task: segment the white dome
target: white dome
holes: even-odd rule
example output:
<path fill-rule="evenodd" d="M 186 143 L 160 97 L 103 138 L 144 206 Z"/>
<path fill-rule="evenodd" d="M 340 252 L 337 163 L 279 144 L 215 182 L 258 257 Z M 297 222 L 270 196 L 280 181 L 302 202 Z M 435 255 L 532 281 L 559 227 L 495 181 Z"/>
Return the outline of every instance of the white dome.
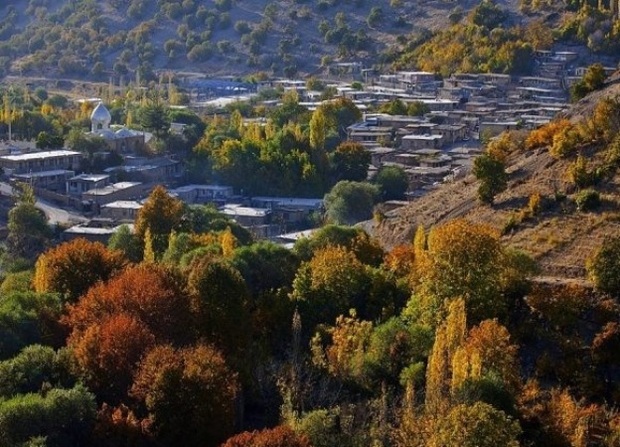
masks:
<path fill-rule="evenodd" d="M 106 107 L 100 102 L 93 111 L 91 115 L 91 121 L 99 123 L 110 123 L 112 118 L 110 113 Z"/>

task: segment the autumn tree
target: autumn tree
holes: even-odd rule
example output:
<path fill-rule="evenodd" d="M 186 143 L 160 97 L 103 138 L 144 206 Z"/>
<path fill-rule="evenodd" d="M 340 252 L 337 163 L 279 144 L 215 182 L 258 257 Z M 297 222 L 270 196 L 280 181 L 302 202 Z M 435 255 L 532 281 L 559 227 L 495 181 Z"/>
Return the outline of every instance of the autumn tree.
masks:
<path fill-rule="evenodd" d="M 309 135 L 311 147 L 316 150 L 322 150 L 324 149 L 327 131 L 327 120 L 323 111 L 319 106 L 312 114 L 309 125 L 310 127 L 309 129 L 310 135 Z"/>
<path fill-rule="evenodd" d="M 153 248 L 156 256 L 161 256 L 167 247 L 169 234 L 180 226 L 184 212 L 184 205 L 181 200 L 171 197 L 163 186 L 157 186 L 151 193 L 136 217 L 135 226 L 136 235 L 143 241 L 147 229 L 149 229 L 153 240 Z"/>
<path fill-rule="evenodd" d="M 306 436 L 298 434 L 289 427 L 284 425 L 281 425 L 273 428 L 267 428 L 260 431 L 256 430 L 252 432 L 243 432 L 228 439 L 221 447 L 312 447 Z"/>
<path fill-rule="evenodd" d="M 227 365 L 222 355 L 210 345 L 201 344 L 193 347 L 176 350 L 170 346 L 159 346 L 150 351 L 140 364 L 131 392 L 134 397 L 143 402 L 149 413 L 154 433 L 159 440 L 172 444 L 181 439 L 189 446 L 218 445 L 233 433 L 235 417 L 235 401 L 239 388 L 236 375 Z"/>
<path fill-rule="evenodd" d="M 347 313 L 349 309 L 354 308 L 362 318 L 374 318 L 381 309 L 394 306 L 395 294 L 389 292 L 389 287 L 377 287 L 378 291 L 373 290 L 373 285 L 381 283 L 380 279 L 375 279 L 370 268 L 364 266 L 352 252 L 342 247 L 334 246 L 317 251 L 309 262 L 304 263 L 298 271 L 293 284 L 292 298 L 297 301 L 303 321 L 307 322 L 307 326 L 311 331 L 317 323 L 333 323 L 337 316 Z"/>
<path fill-rule="evenodd" d="M 493 229 L 483 224 L 474 224 L 462 219 L 458 219 L 430 230 L 428 237 L 428 249 L 422 252 L 418 272 L 420 284 L 415 293 L 420 301 L 421 311 L 429 316 L 433 315 L 437 316 L 445 301 L 461 297 L 465 300 L 468 316 L 475 322 L 501 315 L 507 310 L 507 303 L 503 293 L 502 273 L 506 267 L 504 252 L 499 241 L 499 234 Z"/>
<path fill-rule="evenodd" d="M 185 343 L 191 335 L 188 330 L 192 321 L 189 298 L 185 292 L 185 282 L 182 277 L 175 269 L 158 265 L 140 265 L 129 267 L 105 283 L 100 283 L 90 288 L 80 301 L 70 307 L 65 321 L 73 332 L 72 337 L 76 341 L 93 325 L 97 324 L 116 314 L 123 313 L 144 323 L 150 332 L 154 335 L 157 342 Z"/>
<path fill-rule="evenodd" d="M 438 423 L 428 442 L 428 447 L 493 447 L 498 446 L 519 447 L 518 437 L 522 431 L 518 422 L 509 417 L 502 411 L 482 402 L 477 402 L 472 405 L 458 405 L 451 409 L 445 418 L 439 419 Z"/>
<path fill-rule="evenodd" d="M 104 245 L 98 242 L 90 242 L 85 239 L 79 238 L 55 247 L 42 254 L 37 260 L 35 267 L 34 284 L 36 292 L 55 292 L 60 294 L 69 302 L 74 302 L 92 286 L 100 281 L 105 281 L 121 270 L 125 264 L 124 258 L 120 252 L 108 250 Z"/>
<path fill-rule="evenodd" d="M 379 266 L 382 262 L 384 253 L 378 241 L 370 236 L 363 230 L 359 228 L 335 225 L 325 225 L 319 229 L 310 236 L 297 241 L 294 247 L 294 251 L 300 259 L 306 261 L 310 260 L 316 251 L 333 246 L 342 246 L 353 252 L 362 263 L 374 266 Z"/>
<path fill-rule="evenodd" d="M 118 403 L 127 395 L 137 364 L 148 349 L 154 345 L 155 338 L 146 325 L 136 318 L 124 313 L 117 313 L 106 318 L 101 321 L 90 326 L 83 332 L 74 332 L 68 341 L 68 345 L 74 354 L 81 376 L 89 387 L 95 391 L 109 403 Z"/>

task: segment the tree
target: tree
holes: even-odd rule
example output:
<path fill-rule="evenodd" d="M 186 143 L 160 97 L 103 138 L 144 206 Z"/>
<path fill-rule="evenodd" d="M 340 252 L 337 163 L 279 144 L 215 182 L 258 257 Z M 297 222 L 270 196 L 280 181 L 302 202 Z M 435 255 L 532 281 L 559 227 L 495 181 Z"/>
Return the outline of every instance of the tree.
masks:
<path fill-rule="evenodd" d="M 17 355 L 11 359 L 0 362 L 0 396 L 4 399 L 9 399 L 18 394 L 37 393 L 45 386 L 64 388 L 71 388 L 75 383 L 75 379 L 70 372 L 71 365 L 66 350 L 55 352 L 53 348 L 40 345 L 32 345 L 25 348 Z"/>
<path fill-rule="evenodd" d="M 346 224 L 351 225 L 360 221 L 372 218 L 372 211 L 378 197 L 378 188 L 368 183 L 347 181 L 339 181 L 332 189 L 329 193 L 325 195 L 324 202 L 328 219 L 332 222 L 338 224 Z"/>
<path fill-rule="evenodd" d="M 35 265 L 34 285 L 36 292 L 56 292 L 63 296 L 66 301 L 74 302 L 92 286 L 100 281 L 105 281 L 125 267 L 125 260 L 120 252 L 108 250 L 103 244 L 96 242 L 90 242 L 85 239 L 79 238 L 55 247 L 40 255 Z"/>
<path fill-rule="evenodd" d="M 135 317 L 128 314 L 119 312 L 91 325 L 84 331 L 74 331 L 68 341 L 68 345 L 74 355 L 80 375 L 87 385 L 108 403 L 118 403 L 126 397 L 139 361 L 148 350 L 154 346 L 155 338 L 147 326 Z"/>
<path fill-rule="evenodd" d="M 494 199 L 497 194 L 503 191 L 507 188 L 507 176 L 504 165 L 501 161 L 497 160 L 486 154 L 484 154 L 474 159 L 473 173 L 480 182 L 478 190 L 478 194 L 480 201 L 486 204 L 492 204 Z"/>
<path fill-rule="evenodd" d="M 603 87 L 607 76 L 603 66 L 601 63 L 596 63 L 589 66 L 585 72 L 581 80 L 577 81 L 571 88 L 571 98 L 576 101 L 586 96 L 586 95 Z"/>
<path fill-rule="evenodd" d="M 357 259 L 353 253 L 341 247 L 337 246 L 320 250 L 315 253 L 311 261 L 303 264 L 298 271 L 293 286 L 292 299 L 297 301 L 302 319 L 311 330 L 319 323 L 333 323 L 338 316 L 347 313 L 349 309 L 356 308 L 360 316 L 365 317 L 365 302 L 369 292 L 371 281 L 362 263 Z"/>
<path fill-rule="evenodd" d="M 407 114 L 411 116 L 423 116 L 431 111 L 428 105 L 421 101 L 413 101 L 408 105 L 407 110 Z"/>
<path fill-rule="evenodd" d="M 149 412 L 155 434 L 162 441 L 172 444 L 182 438 L 185 445 L 192 446 L 218 445 L 231 435 L 234 429 L 235 403 L 239 388 L 236 374 L 230 370 L 221 354 L 210 345 L 201 344 L 194 347 L 176 350 L 169 346 L 159 346 L 150 351 L 141 363 L 131 391 L 133 396 L 143 402 Z"/>
<path fill-rule="evenodd" d="M 6 241 L 7 254 L 13 262 L 20 258 L 32 261 L 46 248 L 52 235 L 51 229 L 48 225 L 44 214 L 35 207 L 36 198 L 31 187 L 26 185 L 21 185 L 22 191 L 15 206 L 9 212 L 7 227 L 8 227 L 8 233 Z"/>
<path fill-rule="evenodd" d="M 325 114 L 319 106 L 312 114 L 309 125 L 310 127 L 309 131 L 310 133 L 310 143 L 311 147 L 317 150 L 322 150 L 324 149 L 327 130 L 327 120 Z"/>
<path fill-rule="evenodd" d="M 53 294 L 37 294 L 33 292 L 14 292 L 3 295 L 0 304 L 0 359 L 10 358 L 30 344 L 44 343 L 55 346 L 61 346 L 64 342 L 65 334 L 58 322 L 62 312 L 62 304 L 60 298 Z"/>
<path fill-rule="evenodd" d="M 175 269 L 155 264 L 142 264 L 128 267 L 105 283 L 99 283 L 89 289 L 87 293 L 76 304 L 69 306 L 68 314 L 63 320 L 74 333 L 70 336 L 77 341 L 91 326 L 96 325 L 117 314 L 125 314 L 144 323 L 150 332 L 153 333 L 157 342 L 184 343 L 191 339 L 192 318 L 190 310 L 190 302 L 185 290 L 185 281 Z"/>
<path fill-rule="evenodd" d="M 148 228 L 152 236 L 153 247 L 156 257 L 160 257 L 164 252 L 168 245 L 168 238 L 172 230 L 178 229 L 181 224 L 185 209 L 183 202 L 181 200 L 171 197 L 162 185 L 155 187 L 138 213 L 135 222 L 135 234 L 143 241 Z"/>
<path fill-rule="evenodd" d="M 341 246 L 354 253 L 358 260 L 367 265 L 378 266 L 382 263 L 384 252 L 377 240 L 373 239 L 362 228 L 333 225 L 329 224 L 322 227 L 315 232 L 309 237 L 298 240 L 295 244 L 294 251 L 301 260 L 309 261 L 318 250 L 336 246 Z"/>
<path fill-rule="evenodd" d="M 378 187 L 384 200 L 400 200 L 404 199 L 407 190 L 409 186 L 409 179 L 405 171 L 401 167 L 395 166 L 384 166 L 379 169 L 373 181 Z"/>
<path fill-rule="evenodd" d="M 248 290 L 243 278 L 237 270 L 226 262 L 203 257 L 198 259 L 191 265 L 188 280 L 188 285 L 192 302 L 192 308 L 197 320 L 197 328 L 200 334 L 206 337 L 211 342 L 220 347 L 228 354 L 233 354 L 238 360 L 247 347 L 251 338 L 248 309 Z"/>
<path fill-rule="evenodd" d="M 518 436 L 522 433 L 518 422 L 509 417 L 503 412 L 485 403 L 477 402 L 472 405 L 458 405 L 451 409 L 445 418 L 439 418 L 437 426 L 431 435 L 428 445 L 430 447 L 493 447 L 498 446 L 519 447 Z"/>
<path fill-rule="evenodd" d="M 392 115 L 407 115 L 408 109 L 406 104 L 402 100 L 398 99 L 394 99 L 382 105 L 379 112 L 386 113 Z"/>
<path fill-rule="evenodd" d="M 165 139 L 168 135 L 170 123 L 166 107 L 158 98 L 141 107 L 139 111 L 139 117 L 140 125 L 146 130 L 154 133 L 158 139 Z"/>
<path fill-rule="evenodd" d="M 94 395 L 80 384 L 70 389 L 52 389 L 46 393 L 37 393 L 17 395 L 7 400 L 0 401 L 0 429 L 2 446 L 34 445 L 28 443 L 39 437 L 45 437 L 45 446 L 54 447 L 61 447 L 71 445 L 89 445 L 92 431 L 95 422 L 96 404 Z"/>
<path fill-rule="evenodd" d="M 589 259 L 586 264 L 588 275 L 600 291 L 616 296 L 620 295 L 620 237 L 613 237 L 605 240 L 594 256 Z"/>
<path fill-rule="evenodd" d="M 307 437 L 303 435 L 298 434 L 287 426 L 281 425 L 270 429 L 271 428 L 267 428 L 260 431 L 244 432 L 230 438 L 220 447 L 311 447 Z"/>
<path fill-rule="evenodd" d="M 505 259 L 497 231 L 485 225 L 471 223 L 462 219 L 457 219 L 431 230 L 428 236 L 428 249 L 421 254 L 418 265 L 419 285 L 416 291 L 423 312 L 428 312 L 436 318 L 446 300 L 451 300 L 461 297 L 465 300 L 468 316 L 474 322 L 499 316 L 506 312 L 507 306 L 506 298 L 502 294 L 502 274 L 505 268 Z"/>
<path fill-rule="evenodd" d="M 114 234 L 110 238 L 108 242 L 108 249 L 114 251 L 118 251 L 122 252 L 125 258 L 130 262 L 136 263 L 142 260 L 143 249 L 141 240 L 133 233 L 129 226 L 125 224 L 120 226 Z"/>
<path fill-rule="evenodd" d="M 335 181 L 346 180 L 359 182 L 365 180 L 367 176 L 368 170 L 371 160 L 370 154 L 364 146 L 355 142 L 342 142 L 336 149 L 332 155 L 332 165 L 333 177 Z"/>

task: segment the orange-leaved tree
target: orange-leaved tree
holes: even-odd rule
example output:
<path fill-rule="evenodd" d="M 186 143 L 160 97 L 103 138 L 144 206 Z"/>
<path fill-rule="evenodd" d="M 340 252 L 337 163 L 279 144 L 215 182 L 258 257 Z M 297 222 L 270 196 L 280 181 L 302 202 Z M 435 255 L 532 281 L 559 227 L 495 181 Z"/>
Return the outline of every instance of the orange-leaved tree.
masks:
<path fill-rule="evenodd" d="M 124 313 L 143 322 L 158 342 L 185 343 L 191 335 L 191 314 L 189 298 L 184 292 L 184 280 L 176 270 L 158 265 L 139 264 L 128 268 L 105 283 L 100 283 L 91 288 L 78 303 L 69 307 L 69 312 L 63 321 L 73 330 L 72 339 L 78 338 L 91 326 L 99 323 L 109 317 L 119 313 Z"/>
<path fill-rule="evenodd" d="M 67 302 L 74 302 L 92 286 L 101 281 L 105 281 L 123 269 L 126 262 L 121 252 L 107 249 L 104 245 L 98 242 L 90 242 L 85 239 L 79 238 L 52 248 L 40 256 L 35 264 L 34 285 L 36 292 L 59 292 Z"/>
<path fill-rule="evenodd" d="M 201 344 L 193 347 L 176 350 L 169 345 L 156 347 L 148 353 L 141 363 L 131 392 L 134 397 L 143 402 L 149 413 L 154 434 L 159 439 L 172 445 L 182 439 L 185 446 L 208 446 L 217 445 L 233 433 L 235 418 L 235 403 L 239 388 L 237 376 L 227 365 L 222 355 L 210 345 Z"/>
<path fill-rule="evenodd" d="M 144 323 L 132 316 L 123 313 L 119 313 L 110 316 L 97 323 L 92 324 L 83 332 L 74 332 L 68 340 L 68 344 L 74 355 L 80 375 L 91 389 L 97 392 L 99 397 L 110 403 L 118 403 L 127 395 L 137 364 L 147 350 L 154 345 L 155 338 Z"/>
<path fill-rule="evenodd" d="M 276 427 L 264 429 L 260 431 L 244 432 L 230 438 L 220 447 L 312 447 L 306 436 L 298 434 L 289 427 L 284 425 L 281 425 Z"/>

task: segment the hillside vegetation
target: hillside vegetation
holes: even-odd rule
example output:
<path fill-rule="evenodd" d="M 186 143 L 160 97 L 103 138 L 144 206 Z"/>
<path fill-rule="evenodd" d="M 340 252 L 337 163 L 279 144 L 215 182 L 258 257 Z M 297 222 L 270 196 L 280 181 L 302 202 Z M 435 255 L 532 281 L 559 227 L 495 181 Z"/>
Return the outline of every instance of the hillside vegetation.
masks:
<path fill-rule="evenodd" d="M 472 0 L 457 3 L 443 0 L 406 2 L 398 0 L 288 0 L 260 1 L 238 0 L 160 0 L 156 2 L 141 0 L 17 0 L 0 5 L 0 74 L 99 79 L 107 81 L 109 76 L 144 81 L 156 79 L 156 70 L 181 70 L 236 76 L 260 71 L 285 76 L 315 73 L 331 61 L 363 61 L 367 66 L 427 69 L 445 74 L 462 70 L 512 72 L 527 72 L 530 67 L 532 50 L 550 47 L 554 39 L 575 40 L 589 45 L 593 51 L 613 51 L 618 27 L 608 12 L 587 8 L 577 13 L 566 12 L 573 7 L 568 3 L 554 1 L 533 5 L 524 1 L 479 2 Z M 551 30 L 561 25 L 553 36 Z"/>

